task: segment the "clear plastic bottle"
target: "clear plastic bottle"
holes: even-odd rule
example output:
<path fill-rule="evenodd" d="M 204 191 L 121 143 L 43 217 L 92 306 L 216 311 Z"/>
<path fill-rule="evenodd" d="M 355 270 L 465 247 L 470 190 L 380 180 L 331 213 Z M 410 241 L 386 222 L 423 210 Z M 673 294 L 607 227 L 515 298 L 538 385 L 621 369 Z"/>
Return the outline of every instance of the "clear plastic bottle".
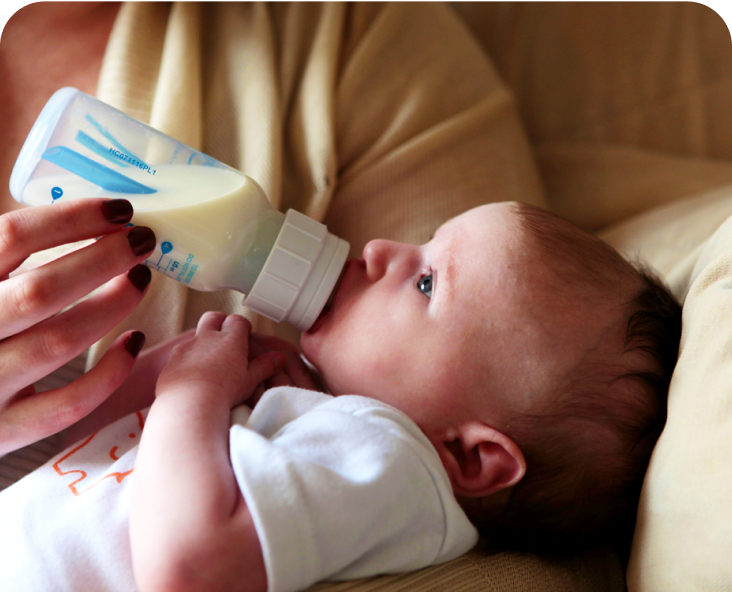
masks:
<path fill-rule="evenodd" d="M 136 120 L 89 95 L 72 88 L 63 88 L 54 94 L 43 109 L 24 144 L 11 175 L 10 192 L 18 202 L 32 206 L 85 197 L 128 198 L 135 211 L 132 224 L 150 226 L 157 236 L 157 245 L 145 265 L 192 288 L 205 291 L 232 289 L 245 293 L 244 305 L 278 322 L 284 321 L 306 331 L 317 319 L 336 284 L 348 254 L 349 244 L 328 232 L 325 226 L 291 209 L 285 215 L 274 209 L 257 183 L 240 172 Z"/>

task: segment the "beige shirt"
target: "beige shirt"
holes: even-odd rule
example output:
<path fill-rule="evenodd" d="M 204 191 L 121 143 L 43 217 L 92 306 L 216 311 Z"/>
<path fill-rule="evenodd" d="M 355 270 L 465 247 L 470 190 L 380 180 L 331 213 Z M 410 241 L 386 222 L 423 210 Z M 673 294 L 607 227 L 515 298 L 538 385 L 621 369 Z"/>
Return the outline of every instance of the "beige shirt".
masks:
<path fill-rule="evenodd" d="M 537 173 L 511 97 L 483 52 L 450 7 L 438 3 L 350 4 L 129 3 L 122 6 L 111 35 L 100 75 L 97 96 L 104 101 L 239 170 L 259 183 L 275 207 L 284 212 L 290 207 L 327 224 L 329 231 L 350 242 L 352 256 L 359 256 L 367 241 L 377 237 L 423 243 L 444 220 L 481 203 L 518 199 L 544 204 Z M 241 306 L 242 295 L 234 292 L 197 293 L 154 273 L 152 285 L 139 309 L 89 352 L 93 365 L 118 334 L 133 327 L 145 331 L 150 346 L 194 326 L 201 314 L 210 308 L 243 314 L 253 319 L 256 329 L 297 341 L 296 330 L 256 318 Z"/>

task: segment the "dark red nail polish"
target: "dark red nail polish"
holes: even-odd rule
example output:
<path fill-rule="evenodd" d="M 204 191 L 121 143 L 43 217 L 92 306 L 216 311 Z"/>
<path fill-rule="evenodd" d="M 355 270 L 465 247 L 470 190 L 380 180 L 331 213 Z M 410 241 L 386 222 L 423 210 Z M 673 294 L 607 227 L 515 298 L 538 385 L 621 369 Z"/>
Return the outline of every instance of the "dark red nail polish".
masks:
<path fill-rule="evenodd" d="M 141 226 L 135 226 L 128 232 L 128 240 L 133 252 L 136 256 L 140 256 L 150 252 L 155 248 L 156 240 L 154 233 L 150 228 Z"/>
<path fill-rule="evenodd" d="M 122 199 L 109 199 L 102 203 L 101 208 L 104 218 L 110 222 L 117 224 L 124 224 L 129 222 L 133 215 L 133 208 L 129 201 Z"/>
<path fill-rule="evenodd" d="M 124 347 L 130 354 L 135 359 L 143 347 L 146 339 L 145 334 L 139 331 L 135 331 L 130 335 L 128 336 L 124 343 Z"/>
<path fill-rule="evenodd" d="M 141 292 L 143 292 L 149 284 L 151 280 L 151 270 L 142 264 L 137 264 L 128 271 L 127 276 L 133 285 Z"/>

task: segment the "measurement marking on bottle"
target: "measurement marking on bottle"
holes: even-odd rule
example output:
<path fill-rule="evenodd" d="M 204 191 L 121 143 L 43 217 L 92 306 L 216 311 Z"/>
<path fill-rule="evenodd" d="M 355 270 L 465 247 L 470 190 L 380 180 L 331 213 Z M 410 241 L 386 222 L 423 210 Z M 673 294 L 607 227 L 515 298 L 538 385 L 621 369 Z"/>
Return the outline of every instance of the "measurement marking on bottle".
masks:
<path fill-rule="evenodd" d="M 160 258 L 157 264 L 158 270 L 160 269 L 160 264 L 164 256 L 168 253 L 172 251 L 173 247 L 172 243 L 168 242 L 169 241 L 164 241 L 161 245 L 161 249 L 162 253 Z"/>

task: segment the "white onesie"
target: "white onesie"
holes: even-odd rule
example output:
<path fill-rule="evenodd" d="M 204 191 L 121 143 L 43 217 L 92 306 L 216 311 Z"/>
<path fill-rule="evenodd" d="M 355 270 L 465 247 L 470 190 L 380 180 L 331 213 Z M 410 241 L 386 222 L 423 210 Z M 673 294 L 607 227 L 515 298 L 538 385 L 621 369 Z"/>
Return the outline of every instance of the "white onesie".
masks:
<path fill-rule="evenodd" d="M 358 396 L 338 397 L 291 387 L 280 387 L 266 392 L 252 413 L 244 405 L 231 412 L 230 453 L 235 475 L 253 517 L 263 551 L 270 592 L 296 591 L 324 579 L 354 579 L 378 574 L 408 571 L 453 559 L 468 551 L 477 542 L 478 534 L 454 498 L 448 477 L 433 446 L 406 415 L 379 401 Z M 67 450 L 0 494 L 0 591 L 135 591 L 127 526 L 135 457 L 146 411 L 123 418 Z"/>

